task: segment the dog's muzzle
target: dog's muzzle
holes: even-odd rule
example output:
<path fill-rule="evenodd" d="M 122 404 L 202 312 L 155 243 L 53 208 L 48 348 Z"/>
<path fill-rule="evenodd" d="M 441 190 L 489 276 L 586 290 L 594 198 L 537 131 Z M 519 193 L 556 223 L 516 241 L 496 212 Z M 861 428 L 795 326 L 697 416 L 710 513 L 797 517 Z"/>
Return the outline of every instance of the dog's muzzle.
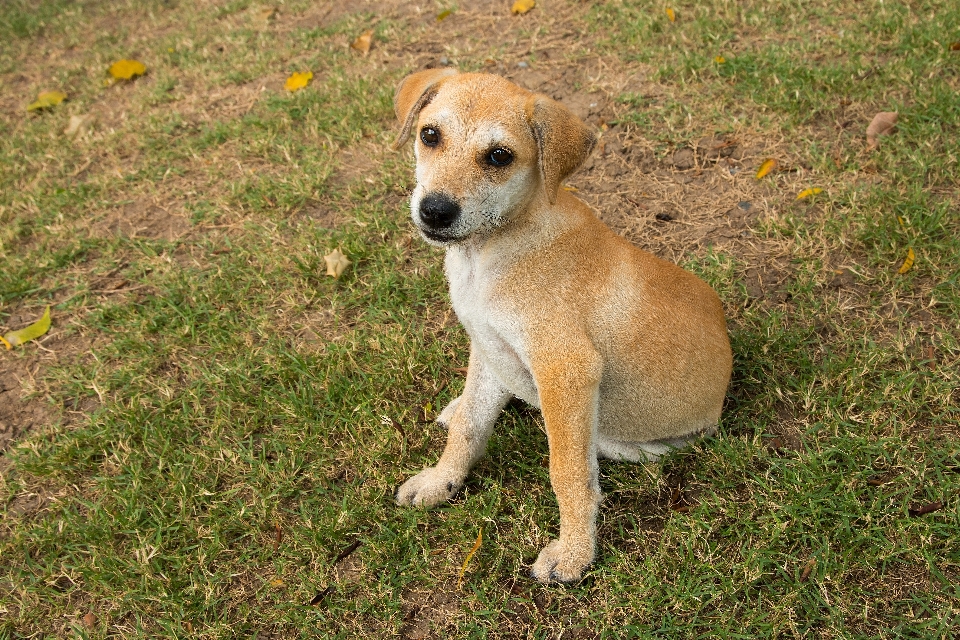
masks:
<path fill-rule="evenodd" d="M 461 212 L 460 205 L 448 195 L 437 192 L 426 195 L 421 201 L 419 207 L 419 218 L 426 232 L 440 232 L 452 226 L 460 216 Z"/>

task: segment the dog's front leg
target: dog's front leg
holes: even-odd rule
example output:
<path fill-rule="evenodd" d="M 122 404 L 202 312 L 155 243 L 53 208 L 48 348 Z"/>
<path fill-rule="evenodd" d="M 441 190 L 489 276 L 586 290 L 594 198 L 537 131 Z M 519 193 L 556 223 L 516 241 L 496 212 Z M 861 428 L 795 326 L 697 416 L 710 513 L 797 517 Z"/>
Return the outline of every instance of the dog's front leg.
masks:
<path fill-rule="evenodd" d="M 596 516 L 601 497 L 599 488 L 596 438 L 598 417 L 599 385 L 602 369 L 602 361 L 589 345 L 579 349 L 572 348 L 564 354 L 551 353 L 538 365 L 534 362 L 534 372 L 540 395 L 541 408 L 548 436 L 550 479 L 558 502 L 560 514 L 560 536 L 542 550 L 531 570 L 531 576 L 542 582 L 572 582 L 580 579 L 594 558 L 596 541 Z"/>
<path fill-rule="evenodd" d="M 471 467 L 484 453 L 496 419 L 511 396 L 495 376 L 476 349 L 472 346 L 464 392 L 446 407 L 437 420 L 448 427 L 448 438 L 443 454 L 435 467 L 428 467 L 402 485 L 396 493 L 397 504 L 430 507 L 452 498 L 462 487 Z"/>

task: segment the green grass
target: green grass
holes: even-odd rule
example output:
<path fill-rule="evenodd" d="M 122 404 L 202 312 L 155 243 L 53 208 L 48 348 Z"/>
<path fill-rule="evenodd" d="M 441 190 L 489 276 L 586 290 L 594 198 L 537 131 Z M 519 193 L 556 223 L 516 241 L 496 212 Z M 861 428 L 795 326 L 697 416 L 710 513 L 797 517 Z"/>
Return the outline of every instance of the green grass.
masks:
<path fill-rule="evenodd" d="M 558 515 L 544 462 L 548 452 L 538 413 L 511 405 L 461 497 L 433 512 L 399 509 L 392 502 L 394 487 L 439 456 L 443 430 L 420 420 L 426 402 L 440 407 L 460 391 L 469 341 L 450 313 L 438 255 L 413 236 L 404 201 L 414 178 L 408 153 L 366 155 L 392 141 L 392 91 L 408 67 L 367 63 L 342 45 L 382 16 L 350 15 L 281 32 L 251 28 L 246 1 L 199 8 L 152 3 L 146 20 L 133 5 L 115 11 L 116 31 L 82 35 L 110 12 L 85 2 L 80 12 L 57 13 L 57 3 L 3 7 L 0 32 L 17 38 L 1 68 L 39 69 L 71 87 L 69 104 L 45 114 L 5 113 L 0 119 L 0 316 L 53 303 L 58 357 L 43 360 L 32 402 L 45 404 L 53 418 L 4 453 L 0 503 L 0 637 L 393 637 L 425 619 L 440 637 L 725 637 L 948 638 L 960 621 L 960 459 L 958 394 L 960 239 L 958 147 L 960 55 L 947 47 L 959 38 L 960 11 L 949 2 L 868 2 L 853 16 L 828 3 L 716 2 L 676 5 L 676 24 L 653 2 L 615 2 L 567 19 L 607 54 L 647 66 L 664 97 L 624 93 L 622 122 L 639 126 L 662 152 L 718 130 L 782 140 L 775 149 L 827 190 L 812 203 L 796 203 L 785 173 L 768 181 L 773 213 L 756 224 L 757 240 L 781 251 L 790 273 L 781 303 L 752 299 L 743 283 L 744 258 L 721 250 L 688 253 L 682 263 L 716 287 L 727 308 L 735 357 L 734 377 L 719 435 L 651 466 L 602 463 L 598 561 L 580 585 L 544 588 L 527 579 L 528 565 L 555 532 Z M 104 233 L 97 225 L 127 207 L 154 201 L 183 212 L 188 232 L 172 239 Z M 314 69 L 315 82 L 297 95 L 270 89 L 248 109 L 198 112 L 187 101 L 305 68 Z M 74 145 L 61 141 L 67 116 L 114 102 L 128 112 Z M 834 124 L 882 110 L 899 110 L 898 130 L 874 153 L 863 151 L 862 127 Z M 395 51 L 430 34 L 420 20 L 391 14 L 376 25 L 379 45 Z M 103 87 L 105 65 L 136 48 L 151 72 L 130 86 Z M 854 265 L 859 296 L 853 305 L 826 285 L 838 264 Z M 80 57 L 53 68 L 29 47 L 81 42 Z M 323 256 L 339 246 L 353 263 L 340 280 L 323 276 Z M 671 511 L 671 491 L 681 483 L 692 504 L 688 512 Z M 40 363 L 44 353 L 29 345 L 2 357 Z M 461 564 L 481 529 L 485 540 L 458 585 Z M 123 278 L 125 293 L 101 294 L 104 278 Z M 283 5 L 281 16 L 307 14 L 312 2 Z M 908 510 L 935 501 L 944 509 L 914 518 Z M 896 272 L 910 246 L 917 265 L 905 275 Z M 157 32 L 133 47 L 140 19 Z M 19 507 L 32 493 L 44 497 L 39 510 Z M 486 52 L 464 58 L 464 68 L 482 67 Z M 337 214 L 335 226 L 311 216 L 316 209 Z M 81 621 L 87 611 L 99 618 L 91 631 Z"/>

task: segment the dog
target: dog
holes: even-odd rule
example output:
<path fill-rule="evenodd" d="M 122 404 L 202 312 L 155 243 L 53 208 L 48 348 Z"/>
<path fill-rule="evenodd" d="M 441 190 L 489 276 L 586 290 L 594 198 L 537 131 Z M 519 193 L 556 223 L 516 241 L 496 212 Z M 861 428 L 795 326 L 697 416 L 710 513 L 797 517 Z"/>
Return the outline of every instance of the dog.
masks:
<path fill-rule="evenodd" d="M 509 400 L 515 396 L 541 410 L 548 440 L 550 481 L 560 508 L 559 536 L 540 552 L 530 575 L 542 583 L 578 581 L 595 559 L 597 511 L 602 498 L 598 480 L 598 456 L 625 461 L 651 461 L 701 435 L 715 433 L 731 373 L 732 357 L 722 305 L 716 293 L 695 275 L 637 248 L 605 226 L 590 207 L 560 186 L 591 154 L 598 137 L 562 103 L 524 89 L 499 76 L 441 68 L 412 73 L 402 81 L 393 100 L 401 127 L 394 149 L 415 137 L 416 183 L 410 202 L 413 223 L 427 243 L 446 249 L 445 268 L 453 308 L 471 340 L 464 392 L 444 408 L 436 420 L 448 429 L 448 441 L 438 462 L 399 486 L 395 499 L 401 505 L 430 507 L 451 499 L 463 486 L 470 469 L 484 453 L 496 419 Z"/>

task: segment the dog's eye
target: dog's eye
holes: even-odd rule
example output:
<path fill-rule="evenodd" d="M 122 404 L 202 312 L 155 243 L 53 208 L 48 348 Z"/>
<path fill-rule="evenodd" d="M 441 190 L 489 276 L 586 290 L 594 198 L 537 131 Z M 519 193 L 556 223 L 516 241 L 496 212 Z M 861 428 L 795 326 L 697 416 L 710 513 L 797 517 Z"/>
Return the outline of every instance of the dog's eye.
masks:
<path fill-rule="evenodd" d="M 510 164 L 514 158 L 513 154 L 509 150 L 502 148 L 497 148 L 490 152 L 487 159 L 490 164 L 497 167 L 504 167 Z"/>
<path fill-rule="evenodd" d="M 438 131 L 430 127 L 426 127 L 420 131 L 420 137 L 423 144 L 429 147 L 434 147 L 439 143 L 440 135 Z"/>

